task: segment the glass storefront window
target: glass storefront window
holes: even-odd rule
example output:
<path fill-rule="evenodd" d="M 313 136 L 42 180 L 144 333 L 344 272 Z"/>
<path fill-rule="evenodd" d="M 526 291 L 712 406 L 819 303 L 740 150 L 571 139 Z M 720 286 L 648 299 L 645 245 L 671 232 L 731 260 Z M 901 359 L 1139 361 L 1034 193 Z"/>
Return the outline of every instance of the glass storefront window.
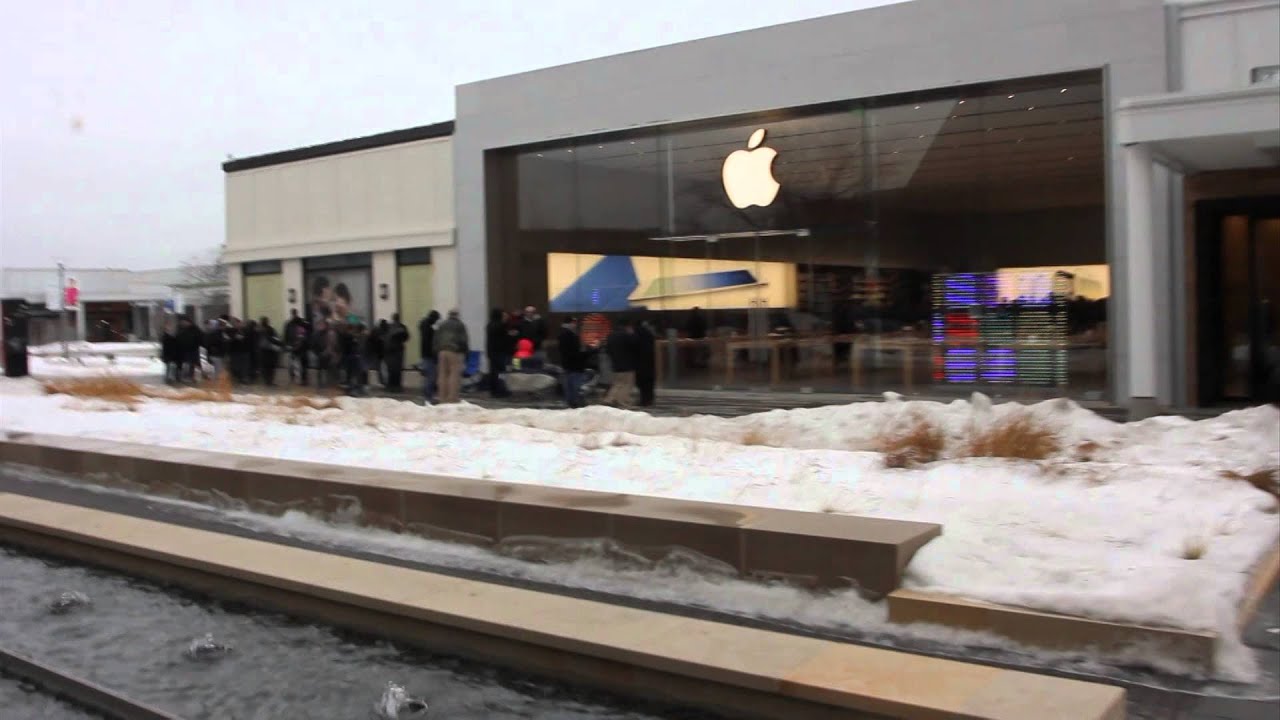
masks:
<path fill-rule="evenodd" d="M 659 362 L 663 384 L 690 387 L 764 387 L 826 391 L 1007 392 L 1094 394 L 1106 389 L 1106 304 L 1111 284 L 1106 260 L 1101 76 L 1094 72 L 770 112 L 493 152 L 489 236 L 491 300 L 496 308 L 547 307 L 556 322 L 565 315 L 643 316 L 660 331 Z"/>

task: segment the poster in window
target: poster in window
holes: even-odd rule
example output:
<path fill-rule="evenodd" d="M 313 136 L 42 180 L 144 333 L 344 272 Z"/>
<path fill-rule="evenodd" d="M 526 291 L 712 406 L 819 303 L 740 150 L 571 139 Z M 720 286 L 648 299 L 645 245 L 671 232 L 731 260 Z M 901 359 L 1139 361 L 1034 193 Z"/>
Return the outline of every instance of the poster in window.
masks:
<path fill-rule="evenodd" d="M 351 268 L 347 269 L 321 270 L 308 272 L 305 279 L 308 311 L 313 323 L 319 320 L 370 324 L 372 300 L 371 271 L 367 268 Z"/>

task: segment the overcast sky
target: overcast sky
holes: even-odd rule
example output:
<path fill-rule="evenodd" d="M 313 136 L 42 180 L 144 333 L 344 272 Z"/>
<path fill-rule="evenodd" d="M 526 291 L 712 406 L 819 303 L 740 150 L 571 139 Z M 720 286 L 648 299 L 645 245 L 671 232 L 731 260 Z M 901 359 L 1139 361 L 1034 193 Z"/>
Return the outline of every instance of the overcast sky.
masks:
<path fill-rule="evenodd" d="M 221 163 L 228 154 L 241 157 L 453 118 L 454 85 L 580 60 L 882 4 L 889 0 L 651 0 L 641 3 L 594 0 L 390 0 L 339 2 L 332 0 L 226 0 L 86 2 L 2 0 L 0 30 L 0 266 L 41 268 L 60 260 L 74 267 L 168 268 L 219 245 L 225 236 Z"/>

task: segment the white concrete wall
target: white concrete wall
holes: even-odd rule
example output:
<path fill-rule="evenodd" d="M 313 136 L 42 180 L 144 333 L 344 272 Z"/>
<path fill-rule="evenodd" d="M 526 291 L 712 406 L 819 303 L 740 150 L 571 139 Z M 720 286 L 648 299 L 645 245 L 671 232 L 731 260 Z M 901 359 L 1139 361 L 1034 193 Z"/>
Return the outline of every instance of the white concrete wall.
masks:
<path fill-rule="evenodd" d="M 234 317 L 242 317 L 245 309 L 244 298 L 244 286 L 242 269 L 239 264 L 232 263 L 228 265 L 227 271 L 229 290 L 230 315 Z"/>
<path fill-rule="evenodd" d="M 1181 90 L 1193 92 L 1221 90 L 1249 86 L 1252 68 L 1280 65 L 1280 0 L 1195 0 L 1191 2 L 1172 3 L 1177 17 L 1177 35 L 1172 39 L 1180 44 Z"/>
<path fill-rule="evenodd" d="M 380 320 L 390 320 L 392 314 L 398 311 L 398 277 L 396 259 L 394 251 L 377 252 L 372 255 L 373 315 L 369 320 L 370 324 L 375 324 Z M 386 284 L 388 288 L 388 297 L 384 301 L 380 296 L 380 284 Z"/>
<path fill-rule="evenodd" d="M 405 248 L 446 245 L 452 242 L 454 224 L 452 150 L 451 138 L 436 138 L 235 172 L 226 173 L 226 258 L 229 263 Z"/>
<path fill-rule="evenodd" d="M 302 315 L 305 299 L 304 274 L 301 260 L 296 258 L 282 260 L 281 265 L 281 271 L 283 283 L 283 293 L 282 306 L 285 310 L 285 318 L 290 315 L 290 310 L 298 310 Z M 289 303 L 289 293 L 290 289 L 294 290 L 294 301 Z"/>
<path fill-rule="evenodd" d="M 455 247 L 442 247 L 432 249 L 433 281 L 433 306 L 442 316 L 447 315 L 448 311 L 459 307 L 459 295 L 458 284 L 459 278 L 458 253 Z M 473 335 L 483 326 L 476 326 L 470 329 Z"/>

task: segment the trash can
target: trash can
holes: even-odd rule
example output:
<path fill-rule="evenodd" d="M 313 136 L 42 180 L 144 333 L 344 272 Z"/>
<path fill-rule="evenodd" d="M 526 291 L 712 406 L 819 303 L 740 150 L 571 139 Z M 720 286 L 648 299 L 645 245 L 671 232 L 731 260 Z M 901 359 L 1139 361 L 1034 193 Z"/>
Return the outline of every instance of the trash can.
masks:
<path fill-rule="evenodd" d="M 4 341 L 4 373 L 6 377 L 24 377 L 28 375 L 28 348 L 26 336 L 16 333 L 6 333 Z"/>
<path fill-rule="evenodd" d="M 4 315 L 4 373 L 6 378 L 22 378 L 27 377 L 27 335 L 29 329 L 27 322 L 27 315 L 21 310 L 16 311 L 7 311 Z"/>

